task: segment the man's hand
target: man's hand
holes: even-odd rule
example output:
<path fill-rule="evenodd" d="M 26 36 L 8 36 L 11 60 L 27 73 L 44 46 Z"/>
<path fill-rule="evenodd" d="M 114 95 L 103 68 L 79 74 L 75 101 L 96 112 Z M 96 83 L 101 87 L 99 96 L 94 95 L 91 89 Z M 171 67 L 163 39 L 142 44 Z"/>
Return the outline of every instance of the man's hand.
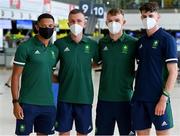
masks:
<path fill-rule="evenodd" d="M 23 119 L 24 117 L 23 109 L 22 108 L 19 104 L 20 103 L 14 103 L 13 106 L 14 106 L 13 109 L 14 117 L 15 115 L 16 119 Z"/>
<path fill-rule="evenodd" d="M 164 115 L 165 113 L 166 107 L 166 103 L 168 99 L 168 97 L 163 95 L 160 97 L 160 99 L 155 108 L 155 115 L 160 116 Z"/>

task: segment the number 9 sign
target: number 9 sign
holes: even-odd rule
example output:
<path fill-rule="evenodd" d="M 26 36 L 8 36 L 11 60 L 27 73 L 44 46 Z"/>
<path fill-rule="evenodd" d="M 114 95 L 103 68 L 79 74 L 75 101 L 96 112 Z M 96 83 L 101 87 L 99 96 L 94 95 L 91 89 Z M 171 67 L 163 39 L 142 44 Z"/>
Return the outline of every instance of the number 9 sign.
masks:
<path fill-rule="evenodd" d="M 87 16 L 91 15 L 91 2 L 87 0 L 81 0 L 79 4 L 79 9 L 83 12 L 85 16 Z"/>

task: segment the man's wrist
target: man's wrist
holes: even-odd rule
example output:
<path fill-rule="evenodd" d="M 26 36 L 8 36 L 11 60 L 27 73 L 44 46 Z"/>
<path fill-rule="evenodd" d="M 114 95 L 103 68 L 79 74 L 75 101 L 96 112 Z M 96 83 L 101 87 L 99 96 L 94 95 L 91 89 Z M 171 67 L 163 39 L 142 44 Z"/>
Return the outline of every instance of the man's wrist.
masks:
<path fill-rule="evenodd" d="M 14 104 L 19 103 L 19 100 L 17 99 L 13 99 L 12 102 Z"/>
<path fill-rule="evenodd" d="M 170 95 L 169 90 L 168 92 L 165 88 L 162 93 L 164 96 L 169 97 L 170 97 Z"/>
<path fill-rule="evenodd" d="M 163 102 L 167 102 L 169 98 L 170 97 L 168 97 L 164 95 L 163 94 L 160 98 L 160 101 Z"/>

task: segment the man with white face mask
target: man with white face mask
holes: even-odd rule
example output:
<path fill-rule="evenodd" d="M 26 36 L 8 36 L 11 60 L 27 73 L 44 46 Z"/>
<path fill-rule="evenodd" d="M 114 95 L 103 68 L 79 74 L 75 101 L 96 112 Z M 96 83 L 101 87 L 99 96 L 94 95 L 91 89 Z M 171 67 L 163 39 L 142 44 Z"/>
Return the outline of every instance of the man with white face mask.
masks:
<path fill-rule="evenodd" d="M 154 124 L 156 130 L 156 134 L 159 136 L 169 135 L 169 129 L 173 127 L 173 121 L 171 108 L 170 103 L 170 93 L 173 89 L 176 80 L 177 74 L 177 53 L 175 39 L 161 28 L 159 28 L 158 24 L 160 16 L 158 12 L 158 4 L 154 2 L 146 3 L 140 7 L 141 17 L 143 24 L 146 29 L 146 34 L 139 39 L 137 46 L 138 46 L 137 53 L 138 66 L 135 87 L 135 91 L 132 100 L 132 113 L 133 127 L 136 131 L 138 136 L 150 135 L 151 124 Z"/>
<path fill-rule="evenodd" d="M 128 35 L 123 31 L 123 27 L 125 23 L 124 14 L 122 10 L 118 9 L 110 9 L 107 14 L 106 23 L 109 30 L 109 35 L 106 36 L 99 41 L 99 51 L 100 59 L 102 62 L 102 71 L 100 81 L 100 85 L 99 90 L 96 119 L 96 135 L 113 135 L 115 123 L 117 122 L 118 127 L 120 135 L 128 135 L 132 134 L 133 136 L 133 132 L 131 129 L 131 123 L 130 102 L 133 91 L 133 82 L 135 74 L 135 61 L 136 39 Z"/>
<path fill-rule="evenodd" d="M 70 135 L 70 130 L 72 129 L 73 121 L 75 121 L 75 125 L 76 129 L 78 135 L 86 135 L 92 131 L 92 115 L 93 89 L 92 78 L 91 74 L 92 64 L 92 59 L 96 59 L 98 55 L 98 47 L 96 42 L 84 36 L 83 35 L 83 29 L 86 23 L 84 15 L 79 9 L 74 9 L 69 13 L 68 22 L 70 29 L 71 33 L 66 38 L 58 39 L 55 43 L 59 50 L 60 67 L 59 74 L 59 78 L 58 76 L 60 86 L 59 91 L 57 111 L 57 115 L 55 128 L 59 133 L 61 135 Z"/>

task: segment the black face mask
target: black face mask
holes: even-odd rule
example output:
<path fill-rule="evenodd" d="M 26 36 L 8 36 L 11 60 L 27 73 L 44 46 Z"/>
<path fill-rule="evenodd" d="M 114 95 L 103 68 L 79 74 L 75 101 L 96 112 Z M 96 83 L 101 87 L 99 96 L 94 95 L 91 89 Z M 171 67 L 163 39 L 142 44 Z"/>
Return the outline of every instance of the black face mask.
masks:
<path fill-rule="evenodd" d="M 54 28 L 45 28 L 39 27 L 39 33 L 43 38 L 48 39 L 51 37 L 54 31 Z"/>

